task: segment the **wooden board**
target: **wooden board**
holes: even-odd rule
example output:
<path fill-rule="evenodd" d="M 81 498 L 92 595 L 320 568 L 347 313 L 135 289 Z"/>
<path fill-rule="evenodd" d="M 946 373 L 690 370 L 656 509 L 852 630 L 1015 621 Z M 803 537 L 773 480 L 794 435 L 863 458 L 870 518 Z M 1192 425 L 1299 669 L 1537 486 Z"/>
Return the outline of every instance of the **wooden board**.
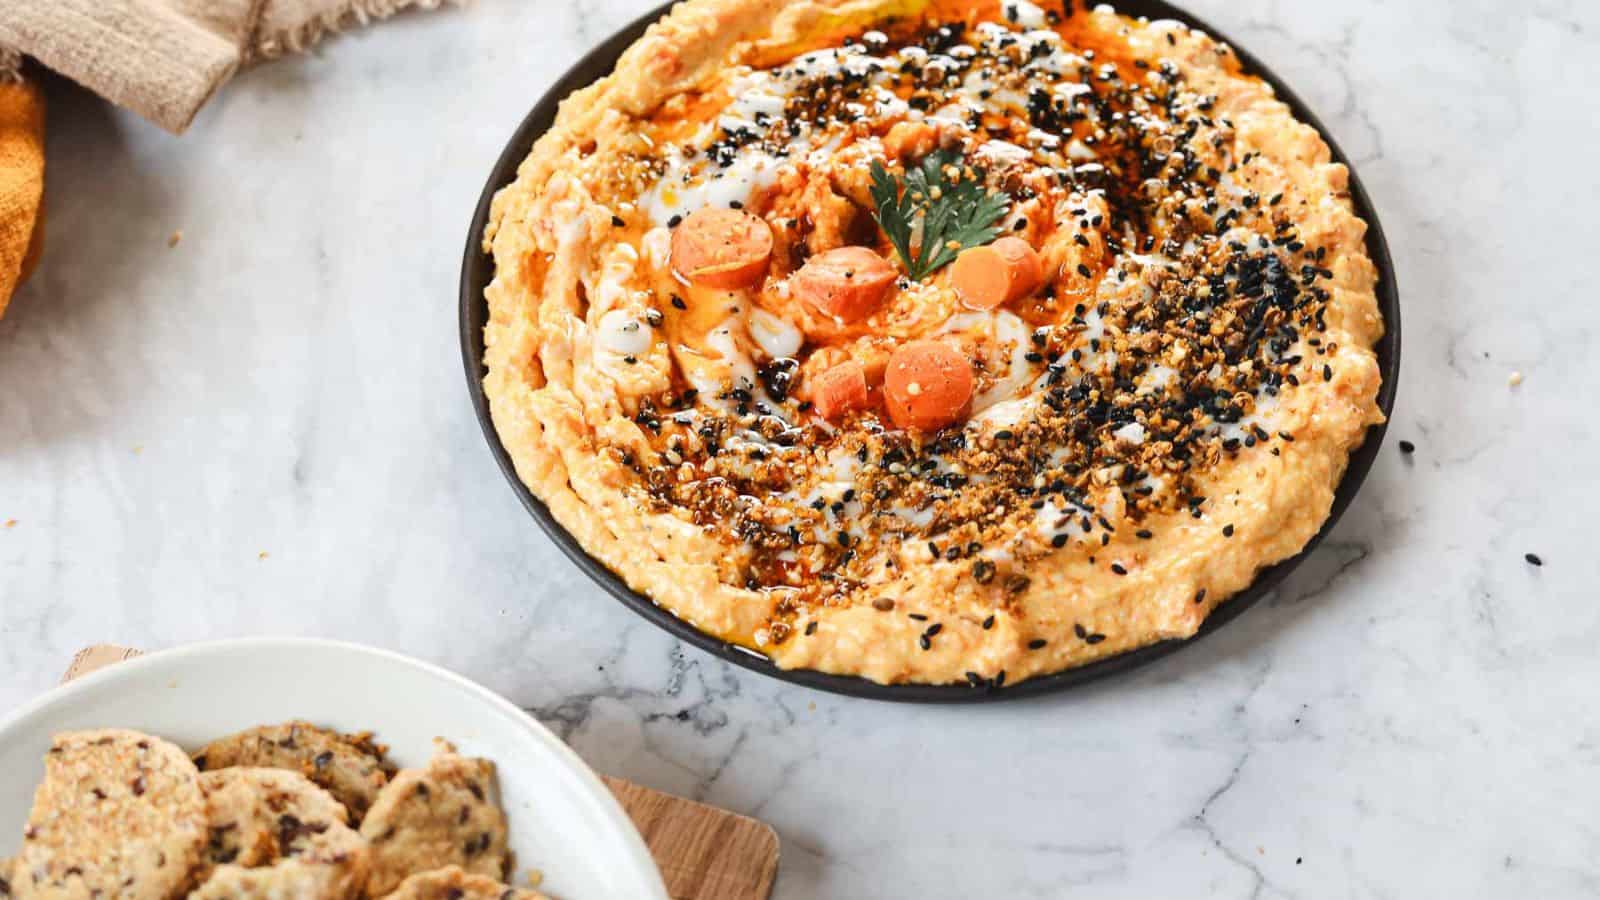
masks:
<path fill-rule="evenodd" d="M 640 831 L 655 858 L 673 900 L 768 900 L 776 878 L 779 855 L 779 841 L 773 829 L 760 821 L 711 806 L 666 794 L 625 780 L 602 776 Z M 141 654 L 138 650 L 108 645 L 95 645 L 77 653 L 62 679 L 66 681 Z"/>

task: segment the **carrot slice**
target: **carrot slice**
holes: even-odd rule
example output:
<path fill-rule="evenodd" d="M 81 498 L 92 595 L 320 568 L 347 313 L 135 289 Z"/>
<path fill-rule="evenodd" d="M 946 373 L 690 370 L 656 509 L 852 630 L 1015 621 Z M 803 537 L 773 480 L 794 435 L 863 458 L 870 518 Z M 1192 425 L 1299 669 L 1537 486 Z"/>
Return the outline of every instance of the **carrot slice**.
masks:
<path fill-rule="evenodd" d="M 713 289 L 732 290 L 750 287 L 759 281 L 766 271 L 773 247 L 771 230 L 764 220 L 747 212 L 731 209 L 709 208 L 695 211 L 678 224 L 672 234 L 671 253 L 673 270 L 683 279 Z"/>
<path fill-rule="evenodd" d="M 810 396 L 815 409 L 821 416 L 831 421 L 838 421 L 850 412 L 867 408 L 871 402 L 864 368 L 860 362 L 850 360 L 823 371 L 814 377 L 810 386 Z"/>
<path fill-rule="evenodd" d="M 847 321 L 855 321 L 866 318 L 878 309 L 897 277 L 895 268 L 874 251 L 866 247 L 848 246 L 830 250 L 812 257 L 793 277 L 792 287 L 795 294 L 825 314 Z"/>
<path fill-rule="evenodd" d="M 1041 255 L 1023 239 L 1007 235 L 987 245 L 964 250 L 951 267 L 951 282 L 963 303 L 976 309 L 991 309 L 1027 296 L 1037 289 L 1044 280 L 1044 267 Z"/>
<path fill-rule="evenodd" d="M 974 377 L 970 362 L 960 353 L 948 345 L 937 341 L 923 340 L 908 343 L 897 349 L 890 357 L 885 374 L 884 390 L 890 417 L 899 428 L 934 431 L 962 420 L 966 415 L 974 390 Z"/>

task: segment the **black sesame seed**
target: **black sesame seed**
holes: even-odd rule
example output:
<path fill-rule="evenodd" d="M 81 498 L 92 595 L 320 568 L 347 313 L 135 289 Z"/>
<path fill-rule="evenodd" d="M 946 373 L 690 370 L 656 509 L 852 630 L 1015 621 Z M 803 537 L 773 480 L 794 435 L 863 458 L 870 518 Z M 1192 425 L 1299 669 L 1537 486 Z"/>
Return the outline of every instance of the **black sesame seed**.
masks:
<path fill-rule="evenodd" d="M 995 616 L 991 614 L 984 619 L 981 626 L 985 630 L 990 630 L 993 626 L 995 622 Z"/>
<path fill-rule="evenodd" d="M 1536 567 L 1542 567 L 1544 563 L 1541 557 L 1534 553 L 1526 553 L 1524 557 L 1526 562 Z"/>
<path fill-rule="evenodd" d="M 1109 566 L 1113 572 L 1118 575 L 1127 575 L 1127 569 L 1119 563 L 1114 562 Z"/>
<path fill-rule="evenodd" d="M 987 584 L 993 579 L 995 572 L 995 566 L 991 561 L 984 559 L 980 559 L 974 562 L 972 570 L 974 579 L 980 584 Z"/>
<path fill-rule="evenodd" d="M 1030 650 L 1037 650 L 1047 646 L 1047 641 L 1042 638 L 1036 638 L 1029 641 L 1028 645 L 1027 645 Z"/>
<path fill-rule="evenodd" d="M 925 651 L 931 649 L 931 642 L 929 637 L 925 634 L 919 636 L 918 641 L 920 648 Z"/>
<path fill-rule="evenodd" d="M 1222 530 L 1223 535 L 1230 538 L 1233 536 L 1235 529 L 1233 524 L 1227 524 Z"/>
<path fill-rule="evenodd" d="M 1401 440 L 1398 445 L 1400 452 L 1406 455 L 1410 455 L 1414 453 L 1416 449 L 1416 445 L 1412 442 L 1408 440 Z"/>

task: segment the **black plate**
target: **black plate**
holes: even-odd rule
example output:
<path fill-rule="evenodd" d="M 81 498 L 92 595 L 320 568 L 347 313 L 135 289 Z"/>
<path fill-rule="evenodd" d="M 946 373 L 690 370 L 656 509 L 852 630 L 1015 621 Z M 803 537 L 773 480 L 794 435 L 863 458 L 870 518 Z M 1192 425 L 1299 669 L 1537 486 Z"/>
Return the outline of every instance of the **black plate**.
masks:
<path fill-rule="evenodd" d="M 493 193 L 514 181 L 518 165 L 553 122 L 561 99 L 611 72 L 622 52 L 671 6 L 670 2 L 639 18 L 594 49 L 567 72 L 531 109 L 507 144 L 487 180 L 469 227 L 460 280 L 460 339 L 467 380 L 476 413 L 496 461 L 528 511 L 568 557 L 605 590 L 645 618 L 680 639 L 739 666 L 797 684 L 850 696 L 909 702 L 968 702 L 1018 698 L 1062 690 L 1145 665 L 1220 629 L 1259 601 L 1300 564 L 1330 531 L 1352 501 L 1379 451 L 1386 425 L 1371 427 L 1361 448 L 1353 455 L 1324 526 L 1299 554 L 1261 571 L 1250 587 L 1216 608 L 1192 639 L 1166 641 L 1061 673 L 1034 678 L 999 690 L 970 688 L 966 686 L 882 685 L 859 678 L 779 668 L 764 657 L 704 634 L 629 588 L 624 581 L 591 556 L 555 520 L 544 504 L 522 483 L 493 426 L 483 385 L 483 329 L 488 317 L 484 290 L 493 278 L 493 260 L 480 249 Z M 1387 332 L 1376 348 L 1383 380 L 1377 400 L 1386 417 L 1392 412 L 1398 380 L 1401 340 L 1400 313 L 1394 267 L 1377 215 L 1360 181 L 1352 169 L 1350 189 L 1357 213 L 1368 223 L 1367 247 L 1379 273 L 1378 297 Z M 1123 13 L 1155 19 L 1176 19 L 1231 44 L 1247 71 L 1267 80 L 1300 120 L 1315 127 L 1328 143 L 1336 161 L 1350 162 L 1305 103 L 1255 57 L 1201 20 L 1161 0 L 1123 0 L 1114 4 Z"/>

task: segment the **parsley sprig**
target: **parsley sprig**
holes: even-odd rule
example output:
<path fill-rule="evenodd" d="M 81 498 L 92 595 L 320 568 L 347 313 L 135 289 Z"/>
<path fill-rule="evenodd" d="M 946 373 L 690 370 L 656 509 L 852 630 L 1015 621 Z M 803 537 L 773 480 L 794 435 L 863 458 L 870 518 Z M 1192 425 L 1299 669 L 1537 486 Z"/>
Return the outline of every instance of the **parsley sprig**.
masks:
<path fill-rule="evenodd" d="M 953 261 L 961 250 L 990 243 L 998 234 L 997 222 L 1010 206 L 1007 195 L 988 192 L 979 180 L 960 178 L 963 158 L 957 150 L 938 150 L 926 156 L 918 166 L 908 168 L 903 181 L 893 176 L 879 160 L 872 163 L 870 193 L 875 206 L 874 216 L 903 261 L 911 278 L 919 281 Z M 920 216 L 922 234 L 914 252 L 911 235 Z M 954 166 L 957 170 L 956 180 L 946 177 L 946 168 Z"/>

